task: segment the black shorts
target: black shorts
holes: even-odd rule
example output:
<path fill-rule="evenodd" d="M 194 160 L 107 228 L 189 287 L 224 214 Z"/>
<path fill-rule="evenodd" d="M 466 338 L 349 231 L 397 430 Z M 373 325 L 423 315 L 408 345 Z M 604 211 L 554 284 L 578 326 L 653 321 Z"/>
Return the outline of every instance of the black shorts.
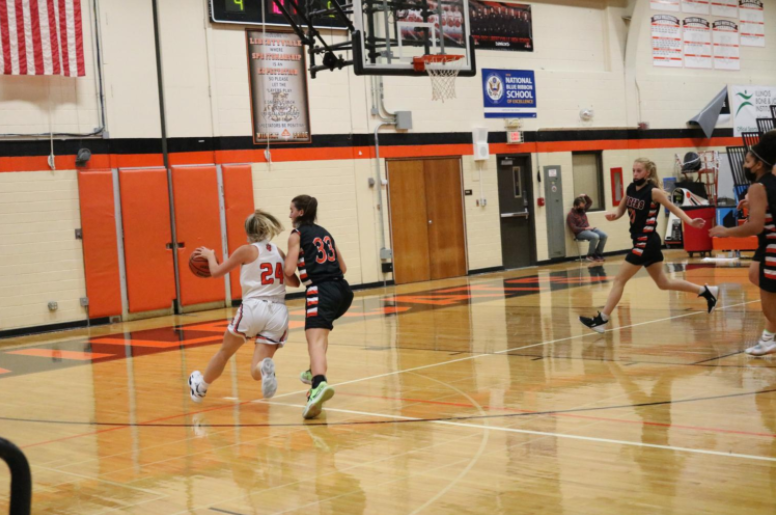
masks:
<path fill-rule="evenodd" d="M 770 293 L 776 293 L 776 254 L 772 254 L 769 257 L 766 248 L 758 247 L 753 257 L 753 261 L 759 262 L 759 287 L 763 290 Z M 774 261 L 769 264 L 768 258 L 772 259 Z"/>
<path fill-rule="evenodd" d="M 346 313 L 351 305 L 354 295 L 347 281 L 342 279 L 328 281 L 308 287 L 306 293 L 306 309 L 305 330 L 317 328 L 332 330 L 334 321 Z"/>
<path fill-rule="evenodd" d="M 653 233 L 648 235 L 640 235 L 633 239 L 633 247 L 627 255 L 625 259 L 628 263 L 639 266 L 648 267 L 656 263 L 664 261 L 664 258 L 661 249 L 662 244 L 659 236 Z"/>

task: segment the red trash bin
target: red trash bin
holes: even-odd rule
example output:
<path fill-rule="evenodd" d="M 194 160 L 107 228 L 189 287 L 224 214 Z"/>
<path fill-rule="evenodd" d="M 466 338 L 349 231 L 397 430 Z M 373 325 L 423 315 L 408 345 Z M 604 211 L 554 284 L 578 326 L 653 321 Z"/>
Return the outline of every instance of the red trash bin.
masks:
<path fill-rule="evenodd" d="M 680 206 L 683 211 L 692 219 L 701 218 L 706 222 L 703 228 L 697 229 L 683 222 L 683 244 L 684 248 L 688 253 L 691 258 L 694 252 L 699 252 L 703 255 L 711 253 L 712 247 L 712 239 L 709 232 L 713 225 L 716 215 L 716 208 L 713 206 Z"/>

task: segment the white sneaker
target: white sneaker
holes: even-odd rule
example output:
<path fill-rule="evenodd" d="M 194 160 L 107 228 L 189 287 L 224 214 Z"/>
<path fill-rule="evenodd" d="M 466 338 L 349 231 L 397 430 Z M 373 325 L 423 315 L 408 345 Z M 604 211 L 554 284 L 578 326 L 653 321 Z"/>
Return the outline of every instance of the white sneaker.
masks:
<path fill-rule="evenodd" d="M 201 403 L 205 396 L 207 392 L 202 383 L 204 382 L 202 374 L 198 371 L 194 371 L 190 376 L 188 382 L 190 389 L 190 395 L 193 402 L 197 403 Z"/>
<path fill-rule="evenodd" d="M 275 366 L 273 360 L 270 358 L 265 358 L 259 365 L 262 378 L 262 389 L 263 397 L 268 399 L 274 396 L 277 390 L 277 380 L 275 374 Z"/>
<path fill-rule="evenodd" d="M 756 357 L 761 357 L 769 354 L 776 353 L 776 341 L 772 340 L 765 340 L 765 341 L 761 339 L 756 345 L 749 348 L 744 351 L 749 355 Z"/>

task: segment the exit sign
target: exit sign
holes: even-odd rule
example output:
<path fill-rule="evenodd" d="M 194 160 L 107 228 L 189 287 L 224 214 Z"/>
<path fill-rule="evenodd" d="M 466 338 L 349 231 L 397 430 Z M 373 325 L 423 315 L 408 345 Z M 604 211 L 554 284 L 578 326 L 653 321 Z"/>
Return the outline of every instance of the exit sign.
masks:
<path fill-rule="evenodd" d="M 524 137 L 522 131 L 507 131 L 507 143 L 511 144 L 520 143 L 524 143 Z"/>

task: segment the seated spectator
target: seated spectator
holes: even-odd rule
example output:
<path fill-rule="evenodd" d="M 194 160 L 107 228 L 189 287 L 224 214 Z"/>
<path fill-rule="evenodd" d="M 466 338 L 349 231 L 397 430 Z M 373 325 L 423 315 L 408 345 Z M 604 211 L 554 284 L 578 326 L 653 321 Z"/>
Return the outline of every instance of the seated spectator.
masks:
<path fill-rule="evenodd" d="M 567 216 L 567 224 L 578 240 L 589 241 L 589 249 L 586 257 L 587 261 L 604 261 L 603 253 L 607 238 L 607 234 L 600 230 L 594 227 L 590 227 L 586 213 L 592 204 L 591 198 L 585 194 L 580 194 L 574 201 L 573 207 Z"/>

